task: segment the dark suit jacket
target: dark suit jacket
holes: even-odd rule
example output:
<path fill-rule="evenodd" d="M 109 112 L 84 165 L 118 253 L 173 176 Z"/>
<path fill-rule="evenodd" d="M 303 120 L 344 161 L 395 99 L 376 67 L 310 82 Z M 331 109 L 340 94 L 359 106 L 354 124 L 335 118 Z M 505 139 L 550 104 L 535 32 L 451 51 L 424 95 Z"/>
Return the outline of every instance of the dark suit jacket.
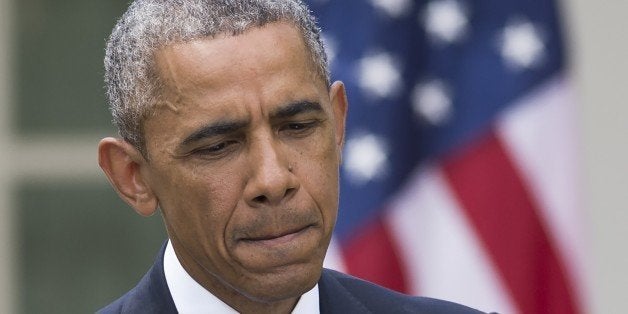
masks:
<path fill-rule="evenodd" d="M 473 309 L 457 304 L 445 301 L 421 297 L 407 296 L 362 280 L 328 269 L 323 269 L 322 275 L 318 283 L 321 313 L 336 313 L 340 314 L 357 313 L 402 313 L 471 314 L 482 313 Z M 154 264 L 148 272 L 141 280 L 136 287 L 111 304 L 97 312 L 105 314 L 112 313 L 177 313 L 177 311 L 167 285 L 163 267 L 164 245 Z"/>

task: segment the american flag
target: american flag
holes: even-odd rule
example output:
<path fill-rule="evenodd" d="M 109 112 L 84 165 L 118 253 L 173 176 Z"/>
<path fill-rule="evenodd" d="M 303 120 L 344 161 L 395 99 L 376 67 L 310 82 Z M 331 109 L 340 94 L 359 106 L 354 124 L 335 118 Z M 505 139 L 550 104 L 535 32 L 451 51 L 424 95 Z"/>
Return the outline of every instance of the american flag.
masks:
<path fill-rule="evenodd" d="M 401 0 L 310 0 L 310 7 L 319 19 L 331 64 L 333 78 L 345 81 L 348 90 L 349 111 L 346 141 L 341 172 L 341 199 L 335 237 L 325 264 L 402 292 L 452 300 L 483 310 L 505 313 L 587 313 L 586 286 L 578 196 L 578 173 L 575 117 L 556 3 L 550 0 L 439 0 L 423 1 Z"/>

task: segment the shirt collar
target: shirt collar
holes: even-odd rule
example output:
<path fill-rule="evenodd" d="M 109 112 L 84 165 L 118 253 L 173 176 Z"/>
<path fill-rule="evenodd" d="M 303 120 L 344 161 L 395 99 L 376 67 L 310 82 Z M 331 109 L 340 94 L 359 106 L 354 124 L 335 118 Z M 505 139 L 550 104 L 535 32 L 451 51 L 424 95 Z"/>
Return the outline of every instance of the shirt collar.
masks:
<path fill-rule="evenodd" d="M 199 284 L 188 274 L 180 263 L 175 253 L 170 241 L 169 240 L 164 255 L 164 271 L 167 284 L 178 312 L 183 314 L 192 313 L 214 313 L 237 314 L 238 312 L 205 289 Z M 294 309 L 291 314 L 320 314 L 318 284 L 301 296 Z"/>

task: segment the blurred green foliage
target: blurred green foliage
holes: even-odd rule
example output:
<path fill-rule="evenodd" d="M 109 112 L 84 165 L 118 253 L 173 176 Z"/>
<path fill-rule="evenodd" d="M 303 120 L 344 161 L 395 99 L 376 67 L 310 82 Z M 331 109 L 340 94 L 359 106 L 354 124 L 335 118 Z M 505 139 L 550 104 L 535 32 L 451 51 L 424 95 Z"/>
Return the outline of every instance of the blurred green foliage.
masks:
<path fill-rule="evenodd" d="M 15 187 L 17 256 L 18 307 L 19 313 L 92 313 L 115 299 L 135 285 L 151 264 L 166 236 L 159 215 L 146 219 L 139 216 L 118 198 L 114 191 L 107 184 L 64 183 L 60 182 L 38 183 L 23 182 Z M 111 132 L 112 128 L 104 96 L 102 62 L 106 40 L 117 19 L 128 5 L 127 1 L 113 0 L 21 0 L 14 2 L 13 64 L 15 95 L 13 113 L 17 135 L 21 138 L 39 134 L 66 136 Z"/>
<path fill-rule="evenodd" d="M 18 242 L 19 300 L 20 313 L 91 313 L 116 299 L 135 285 L 152 264 L 153 260 L 166 237 L 159 214 L 149 218 L 141 217 L 122 201 L 109 186 L 96 184 L 92 186 L 63 184 L 54 186 L 44 185 L 24 185 L 18 191 L 19 214 L 18 219 Z"/>
<path fill-rule="evenodd" d="M 52 133 L 71 134 L 92 130 L 112 129 L 104 95 L 103 70 L 102 62 L 106 40 L 116 20 L 126 8 L 126 1 L 98 0 L 66 0 L 62 1 L 42 0 L 15 0 L 14 38 L 15 104 L 15 119 L 18 132 L 22 134 L 43 133 Z"/>

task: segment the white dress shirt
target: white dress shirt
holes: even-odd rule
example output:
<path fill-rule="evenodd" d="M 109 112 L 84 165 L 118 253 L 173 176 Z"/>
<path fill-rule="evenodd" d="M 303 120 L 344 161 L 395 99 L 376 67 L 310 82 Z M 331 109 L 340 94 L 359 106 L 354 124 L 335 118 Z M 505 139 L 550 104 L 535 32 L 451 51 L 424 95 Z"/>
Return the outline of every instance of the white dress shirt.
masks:
<path fill-rule="evenodd" d="M 171 294 L 172 298 L 179 313 L 186 314 L 216 313 L 233 314 L 238 313 L 237 311 L 212 294 L 195 281 L 185 270 L 179 261 L 169 240 L 164 255 L 164 269 L 166 281 Z M 293 314 L 320 314 L 318 284 L 316 286 L 301 296 L 292 313 Z"/>

